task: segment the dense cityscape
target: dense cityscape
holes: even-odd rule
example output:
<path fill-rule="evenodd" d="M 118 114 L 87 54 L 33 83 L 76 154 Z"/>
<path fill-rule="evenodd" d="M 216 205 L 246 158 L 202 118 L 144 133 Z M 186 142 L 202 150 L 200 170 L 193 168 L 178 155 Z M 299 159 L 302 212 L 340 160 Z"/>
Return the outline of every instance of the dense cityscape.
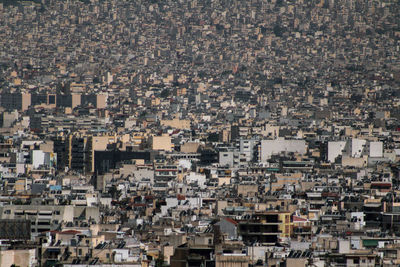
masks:
<path fill-rule="evenodd" d="M 400 1 L 389 0 L 46 0 L 0 0 L 0 267 L 87 267 L 238 267 L 257 266 L 280 267 L 379 267 L 400 266 Z"/>

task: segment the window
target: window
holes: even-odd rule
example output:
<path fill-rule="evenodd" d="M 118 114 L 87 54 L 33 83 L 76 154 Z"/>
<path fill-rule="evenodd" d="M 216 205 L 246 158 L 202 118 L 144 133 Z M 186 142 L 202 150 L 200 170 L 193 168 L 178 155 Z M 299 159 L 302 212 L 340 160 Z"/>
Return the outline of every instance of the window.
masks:
<path fill-rule="evenodd" d="M 49 104 L 55 104 L 55 95 L 49 95 L 49 99 L 47 100 L 49 100 Z"/>
<path fill-rule="evenodd" d="M 5 209 L 4 214 L 11 214 L 11 210 L 6 210 Z"/>
<path fill-rule="evenodd" d="M 78 249 L 78 255 L 82 255 L 82 249 Z"/>
<path fill-rule="evenodd" d="M 359 259 L 357 258 L 358 259 L 354 259 L 353 262 L 355 264 L 359 264 Z"/>
<path fill-rule="evenodd" d="M 89 240 L 84 241 L 87 243 L 85 244 L 89 244 Z"/>
<path fill-rule="evenodd" d="M 59 210 L 55 210 L 54 213 L 56 215 L 60 215 L 60 211 Z"/>
<path fill-rule="evenodd" d="M 110 253 L 106 253 L 106 258 L 109 259 L 110 257 Z"/>

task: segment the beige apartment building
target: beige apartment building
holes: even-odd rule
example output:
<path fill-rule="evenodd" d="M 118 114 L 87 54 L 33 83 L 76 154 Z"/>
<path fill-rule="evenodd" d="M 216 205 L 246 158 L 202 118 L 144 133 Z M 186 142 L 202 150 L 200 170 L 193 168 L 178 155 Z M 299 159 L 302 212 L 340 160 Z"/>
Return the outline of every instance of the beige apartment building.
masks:
<path fill-rule="evenodd" d="M 13 266 L 11 265 L 22 267 L 29 267 L 34 266 L 37 262 L 35 255 L 37 250 L 33 249 L 12 249 L 10 250 L 1 250 L 0 253 L 0 266 Z"/>
<path fill-rule="evenodd" d="M 161 120 L 161 125 L 164 126 L 179 129 L 183 129 L 190 130 L 191 124 L 190 120 L 181 120 L 177 118 L 170 120 Z"/>
<path fill-rule="evenodd" d="M 150 138 L 150 142 L 152 150 L 162 150 L 170 152 L 173 148 L 173 144 L 171 142 L 171 137 L 167 135 L 162 135 L 164 136 L 153 136 Z"/>

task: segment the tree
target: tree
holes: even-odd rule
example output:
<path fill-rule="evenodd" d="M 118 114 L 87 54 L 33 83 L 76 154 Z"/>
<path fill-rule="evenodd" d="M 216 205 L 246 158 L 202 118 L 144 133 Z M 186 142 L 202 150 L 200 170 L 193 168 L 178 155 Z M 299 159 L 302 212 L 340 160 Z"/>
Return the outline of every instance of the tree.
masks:
<path fill-rule="evenodd" d="M 165 89 L 161 92 L 160 97 L 165 98 L 167 98 L 170 94 L 169 90 L 167 89 Z"/>
<path fill-rule="evenodd" d="M 286 29 L 278 24 L 277 24 L 273 27 L 273 31 L 276 36 L 280 37 L 285 33 Z"/>
<path fill-rule="evenodd" d="M 163 267 L 164 265 L 164 257 L 163 253 L 161 253 L 157 256 L 159 257 L 155 260 L 155 267 Z"/>
<path fill-rule="evenodd" d="M 111 195 L 113 199 L 119 199 L 119 198 L 121 195 L 121 190 L 118 190 L 116 186 L 117 185 L 113 185 L 109 190 L 109 192 Z"/>
<path fill-rule="evenodd" d="M 276 3 L 276 5 L 274 6 L 278 7 L 282 7 L 283 5 L 283 0 L 277 0 Z"/>
<path fill-rule="evenodd" d="M 219 133 L 210 133 L 208 136 L 207 140 L 210 142 L 218 142 L 219 140 Z"/>

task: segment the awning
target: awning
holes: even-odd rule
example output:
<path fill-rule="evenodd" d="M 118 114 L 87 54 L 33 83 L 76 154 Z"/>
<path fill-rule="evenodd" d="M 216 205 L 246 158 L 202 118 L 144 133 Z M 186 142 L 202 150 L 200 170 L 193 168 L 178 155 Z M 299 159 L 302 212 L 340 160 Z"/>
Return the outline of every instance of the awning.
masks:
<path fill-rule="evenodd" d="M 36 215 L 37 214 L 37 210 L 27 210 L 26 209 L 25 214 L 29 214 L 27 215 L 32 214 Z"/>
<path fill-rule="evenodd" d="M 54 212 L 51 211 L 39 211 L 39 215 L 50 215 Z"/>
<path fill-rule="evenodd" d="M 60 253 L 61 249 L 59 248 L 47 248 L 46 252 L 47 250 L 47 252 L 56 253 Z"/>
<path fill-rule="evenodd" d="M 380 207 L 381 205 L 381 203 L 365 203 L 364 206 L 367 207 Z"/>
<path fill-rule="evenodd" d="M 378 245 L 378 240 L 363 240 L 363 246 L 366 247 L 377 247 Z"/>

